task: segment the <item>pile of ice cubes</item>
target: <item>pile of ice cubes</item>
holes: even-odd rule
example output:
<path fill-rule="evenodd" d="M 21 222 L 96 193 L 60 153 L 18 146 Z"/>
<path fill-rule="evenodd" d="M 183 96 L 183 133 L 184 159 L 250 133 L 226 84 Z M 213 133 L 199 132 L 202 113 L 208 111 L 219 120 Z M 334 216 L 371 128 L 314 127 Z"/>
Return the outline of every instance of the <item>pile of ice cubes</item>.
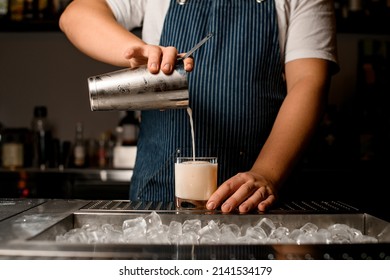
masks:
<path fill-rule="evenodd" d="M 200 219 L 188 219 L 181 223 L 173 220 L 167 225 L 163 224 L 158 213 L 152 212 L 148 215 L 125 220 L 121 226 L 117 226 L 110 224 L 104 224 L 100 226 L 87 224 L 84 225 L 80 228 L 76 228 L 56 237 L 56 242 L 75 243 L 119 243 L 142 244 L 177 244 L 181 245 L 188 244 L 279 244 L 329 244 L 376 243 L 379 241 L 374 237 L 365 235 L 360 231 L 345 224 L 335 224 L 331 225 L 327 228 L 319 228 L 316 224 L 309 222 L 299 228 L 291 230 L 284 226 L 275 224 L 272 220 L 266 217 L 261 218 L 257 224 L 251 225 L 239 226 L 236 224 L 219 223 L 218 221 L 211 220 L 203 227 Z"/>

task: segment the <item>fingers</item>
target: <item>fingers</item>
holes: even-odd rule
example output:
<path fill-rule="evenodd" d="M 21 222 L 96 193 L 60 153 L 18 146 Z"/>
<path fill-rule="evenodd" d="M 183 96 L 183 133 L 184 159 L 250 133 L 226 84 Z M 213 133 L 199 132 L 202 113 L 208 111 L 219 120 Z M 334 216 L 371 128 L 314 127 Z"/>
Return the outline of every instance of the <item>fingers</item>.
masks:
<path fill-rule="evenodd" d="M 173 71 L 175 63 L 176 63 L 177 55 L 177 49 L 173 47 L 167 47 L 162 49 L 162 54 L 161 69 L 165 74 L 169 74 Z"/>
<path fill-rule="evenodd" d="M 172 65 L 174 65 L 177 53 L 176 49 L 172 47 L 163 48 L 163 47 L 152 45 L 144 45 L 140 46 L 136 46 L 128 48 L 124 53 L 125 59 L 129 60 L 130 66 L 132 68 L 147 64 L 147 67 L 150 73 L 157 74 L 161 70 L 167 74 L 172 73 L 173 69 Z"/>
<path fill-rule="evenodd" d="M 152 45 L 143 45 L 129 48 L 124 52 L 124 56 L 130 63 L 130 67 L 132 68 L 147 64 L 149 72 L 153 74 L 157 74 L 160 70 L 168 75 L 172 73 L 174 69 L 176 62 L 178 54 L 176 47 L 163 47 Z M 189 58 L 184 59 L 184 69 L 188 72 L 192 71 L 194 66 L 194 61 L 192 57 L 187 57 Z M 183 54 L 179 55 L 183 57 Z"/>
<path fill-rule="evenodd" d="M 207 206 L 206 204 L 207 209 L 212 210 L 216 209 L 219 205 L 221 205 L 223 201 L 236 191 L 235 185 L 239 185 L 238 184 L 234 182 L 235 178 L 233 177 L 221 185 L 211 196 L 208 201 Z M 225 208 L 229 207 L 227 205 Z"/>
<path fill-rule="evenodd" d="M 185 71 L 190 72 L 193 70 L 194 66 L 194 61 L 193 57 L 189 56 L 191 57 L 189 57 L 185 59 L 184 60 L 184 67 Z"/>
<path fill-rule="evenodd" d="M 194 66 L 194 60 L 192 56 L 190 56 L 186 58 L 183 61 L 184 65 L 184 69 L 185 71 L 190 72 L 193 70 Z M 180 57 L 184 57 L 185 53 L 184 53 L 177 55 Z"/>
<path fill-rule="evenodd" d="M 156 46 L 152 46 L 150 45 L 146 48 L 145 53 L 146 51 L 145 55 L 148 59 L 147 66 L 148 64 L 148 69 L 150 72 L 150 73 L 154 74 L 158 73 L 160 69 L 162 53 L 163 53 L 160 47 Z"/>
<path fill-rule="evenodd" d="M 222 212 L 230 212 L 234 209 L 238 208 L 239 212 L 248 212 L 251 210 L 255 209 L 257 205 L 260 201 L 264 199 L 262 192 L 262 188 L 256 187 L 253 181 L 248 181 L 243 184 L 225 201 L 221 207 Z"/>
<path fill-rule="evenodd" d="M 260 203 L 258 205 L 258 210 L 262 212 L 265 212 L 276 200 L 276 199 L 275 195 L 271 195 L 268 197 Z"/>
<path fill-rule="evenodd" d="M 142 47 L 133 47 L 126 49 L 126 51 L 124 53 L 124 58 L 129 61 L 130 65 L 130 68 L 133 68 L 138 67 L 147 63 L 147 59 L 148 58 L 144 57 Z"/>
<path fill-rule="evenodd" d="M 256 188 L 255 190 L 251 190 L 251 188 L 247 188 L 248 198 L 239 205 L 239 212 L 246 213 L 244 212 L 248 212 L 256 208 L 259 203 L 259 202 L 264 200 L 266 196 L 265 192 L 265 188 Z"/>
<path fill-rule="evenodd" d="M 273 204 L 276 199 L 271 190 L 266 184 L 267 183 L 257 181 L 251 176 L 245 173 L 241 173 L 230 179 L 220 186 L 209 199 L 206 207 L 210 210 L 215 210 L 218 206 L 222 204 L 221 208 L 222 212 L 230 212 L 237 208 L 240 213 L 245 213 L 257 208 L 260 211 L 264 211 Z"/>
<path fill-rule="evenodd" d="M 177 49 L 173 47 L 165 47 L 167 48 L 162 48 L 162 53 L 161 70 L 166 74 L 170 74 L 173 72 L 177 59 L 178 56 Z M 194 62 L 193 57 L 189 57 L 185 59 L 184 58 L 183 64 L 184 62 L 184 67 L 185 71 L 190 72 L 192 71 L 194 66 Z"/>

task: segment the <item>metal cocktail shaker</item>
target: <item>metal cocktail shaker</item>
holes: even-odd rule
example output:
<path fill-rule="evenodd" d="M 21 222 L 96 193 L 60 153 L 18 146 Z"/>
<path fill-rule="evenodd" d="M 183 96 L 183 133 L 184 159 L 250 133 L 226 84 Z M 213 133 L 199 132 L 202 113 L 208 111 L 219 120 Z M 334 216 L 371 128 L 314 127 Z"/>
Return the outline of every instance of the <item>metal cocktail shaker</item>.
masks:
<path fill-rule="evenodd" d="M 179 60 L 172 74 L 166 75 L 161 71 L 157 74 L 151 74 L 145 66 L 131 69 L 130 68 L 90 77 L 88 78 L 88 82 L 91 111 L 97 111 L 120 110 L 142 110 L 187 108 L 189 104 L 189 97 L 187 75 L 182 62 Z"/>

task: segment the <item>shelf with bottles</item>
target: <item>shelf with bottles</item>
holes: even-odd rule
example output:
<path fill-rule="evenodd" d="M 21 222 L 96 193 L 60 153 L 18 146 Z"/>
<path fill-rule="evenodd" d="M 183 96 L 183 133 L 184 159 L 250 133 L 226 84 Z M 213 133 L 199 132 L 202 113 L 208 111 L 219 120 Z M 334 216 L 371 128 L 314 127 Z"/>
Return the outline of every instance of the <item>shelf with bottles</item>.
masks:
<path fill-rule="evenodd" d="M 61 14 L 65 8 L 72 0 L 0 0 L 0 32 L 32 32 L 59 31 L 58 21 Z"/>
<path fill-rule="evenodd" d="M 386 35 L 390 34 L 390 0 L 334 0 L 337 29 L 338 33 L 376 34 L 381 34 Z"/>

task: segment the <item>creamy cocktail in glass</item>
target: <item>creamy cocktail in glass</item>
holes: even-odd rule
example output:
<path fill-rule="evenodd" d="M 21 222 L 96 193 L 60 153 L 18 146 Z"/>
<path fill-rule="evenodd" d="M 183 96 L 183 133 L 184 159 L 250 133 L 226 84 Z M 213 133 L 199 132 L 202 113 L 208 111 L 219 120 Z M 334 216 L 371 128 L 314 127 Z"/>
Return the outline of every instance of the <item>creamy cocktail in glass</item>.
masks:
<path fill-rule="evenodd" d="M 175 164 L 175 200 L 176 208 L 181 209 L 205 209 L 206 202 L 217 188 L 217 173 L 218 165 L 216 157 L 177 157 Z"/>

